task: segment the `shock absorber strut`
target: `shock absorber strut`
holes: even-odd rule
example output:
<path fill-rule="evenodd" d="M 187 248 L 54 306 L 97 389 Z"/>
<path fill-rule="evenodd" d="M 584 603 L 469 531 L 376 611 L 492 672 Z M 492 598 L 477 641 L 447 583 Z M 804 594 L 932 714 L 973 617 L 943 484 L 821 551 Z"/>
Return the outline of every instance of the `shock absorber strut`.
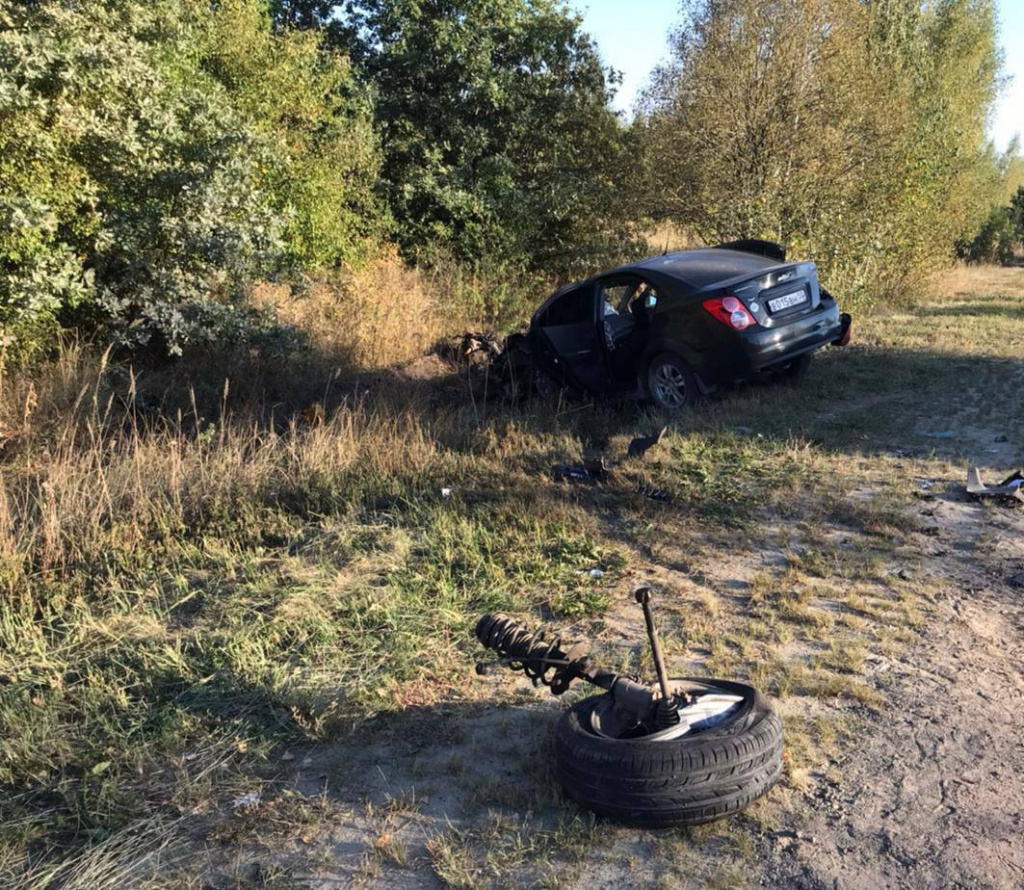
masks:
<path fill-rule="evenodd" d="M 651 649 L 661 693 L 661 697 L 657 703 L 655 721 L 658 729 L 664 729 L 678 724 L 680 720 L 678 705 L 669 688 L 667 674 L 650 604 L 651 594 L 651 587 L 644 586 L 637 589 L 634 593 L 637 602 L 642 606 Z"/>
<path fill-rule="evenodd" d="M 525 624 L 504 614 L 483 615 L 477 623 L 475 633 L 481 644 L 497 653 L 501 664 L 513 670 L 522 671 L 536 685 L 547 685 L 556 696 L 566 692 L 573 681 L 580 679 L 612 692 L 616 709 L 635 723 L 646 725 L 651 731 L 668 728 L 679 723 L 679 696 L 670 689 L 663 658 L 650 607 L 650 588 L 644 587 L 635 591 L 636 601 L 643 606 L 648 633 L 659 682 L 658 690 L 595 665 L 581 643 L 565 649 L 560 634 L 541 630 L 532 633 Z M 477 663 L 477 673 L 487 673 L 488 664 Z"/>
<path fill-rule="evenodd" d="M 513 670 L 522 671 L 536 686 L 546 684 L 556 696 L 563 694 L 575 679 L 584 679 L 610 690 L 616 679 L 615 675 L 600 671 L 593 666 L 581 643 L 573 646 L 567 652 L 563 650 L 561 635 L 541 630 L 531 633 L 525 624 L 504 614 L 484 615 L 477 623 L 476 636 L 483 645 L 499 654 L 501 664 Z M 486 665 L 478 662 L 477 673 L 486 673 Z"/>

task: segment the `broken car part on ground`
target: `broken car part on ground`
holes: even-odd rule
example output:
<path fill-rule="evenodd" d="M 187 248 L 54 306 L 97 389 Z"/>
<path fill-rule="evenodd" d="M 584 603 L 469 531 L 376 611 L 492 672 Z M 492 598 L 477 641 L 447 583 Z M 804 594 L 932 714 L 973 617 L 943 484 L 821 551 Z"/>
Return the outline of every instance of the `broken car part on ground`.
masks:
<path fill-rule="evenodd" d="M 981 479 L 979 467 L 969 469 L 966 487 L 967 493 L 976 498 L 988 497 L 1012 499 L 1024 503 L 1024 473 L 1016 471 L 997 485 L 988 485 Z"/>
<path fill-rule="evenodd" d="M 552 390 L 562 388 L 603 397 L 650 400 L 665 410 L 676 411 L 723 385 L 764 374 L 796 379 L 807 369 L 813 351 L 828 345 L 846 345 L 850 335 L 850 315 L 841 312 L 834 298 L 819 284 L 814 262 L 786 262 L 783 247 L 767 242 L 749 240 L 662 255 L 626 265 L 559 289 L 533 314 L 528 332 L 509 337 L 503 358 L 504 370 L 519 389 Z"/>
<path fill-rule="evenodd" d="M 560 634 L 531 633 L 523 623 L 504 615 L 484 615 L 475 627 L 478 641 L 499 654 L 501 665 L 524 672 L 536 685 L 548 685 L 555 696 L 565 693 L 576 679 L 584 680 L 607 691 L 576 702 L 559 720 L 556 737 L 557 776 L 567 795 L 586 808 L 625 823 L 649 827 L 697 824 L 737 813 L 769 790 L 782 775 L 782 723 L 767 699 L 752 686 L 720 679 L 671 679 L 667 674 L 650 607 L 650 589 L 642 586 L 635 594 L 643 609 L 658 682 L 654 687 L 601 668 L 590 659 L 581 643 L 564 649 Z M 489 665 L 480 663 L 477 672 L 486 673 Z"/>
<path fill-rule="evenodd" d="M 552 473 L 556 480 L 601 481 L 607 479 L 613 468 L 625 461 L 642 458 L 649 450 L 661 441 L 667 431 L 667 427 L 663 426 L 650 436 L 635 437 L 629 443 L 626 454 L 623 459 L 610 461 L 597 448 L 589 448 L 584 452 L 582 465 L 558 465 L 553 468 Z"/>

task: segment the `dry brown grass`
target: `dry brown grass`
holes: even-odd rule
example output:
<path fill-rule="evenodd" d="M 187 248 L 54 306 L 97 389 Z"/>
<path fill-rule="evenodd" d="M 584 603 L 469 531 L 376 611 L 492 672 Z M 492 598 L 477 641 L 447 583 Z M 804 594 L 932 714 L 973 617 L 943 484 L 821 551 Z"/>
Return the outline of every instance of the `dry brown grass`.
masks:
<path fill-rule="evenodd" d="M 230 793 L 222 785 L 234 773 L 167 770 L 167 763 L 228 743 L 222 761 L 250 771 L 279 738 L 327 737 L 376 712 L 463 694 L 469 622 L 476 607 L 523 611 L 548 600 L 577 609 L 569 590 L 594 603 L 583 567 L 613 560 L 572 505 L 548 507 L 520 493 L 496 508 L 476 500 L 465 481 L 495 492 L 550 448 L 571 449 L 571 432 L 521 431 L 508 415 L 483 425 L 467 403 L 434 411 L 406 391 L 398 398 L 351 396 L 308 423 L 299 415 L 281 427 L 232 402 L 228 383 L 220 409 L 203 416 L 195 406 L 165 416 L 141 410 L 132 372 L 73 344 L 33 376 L 2 379 L 5 438 L 0 489 L 0 787 L 0 884 L 26 887 L 102 873 L 94 887 L 119 886 L 109 875 L 132 864 L 65 852 L 97 838 L 117 837 L 148 817 L 148 798 L 203 802 Z M 46 865 L 26 878 L 29 850 Z M 79 825 L 69 836 L 59 825 Z"/>
<path fill-rule="evenodd" d="M 433 281 L 407 265 L 392 251 L 378 257 L 353 273 L 323 276 L 312 281 L 302 293 L 283 285 L 263 284 L 256 289 L 254 299 L 258 305 L 274 309 L 282 321 L 306 332 L 313 347 L 325 353 L 344 356 L 348 371 L 377 369 L 404 362 L 422 355 L 441 335 L 457 330 L 466 321 L 449 305 L 442 306 Z"/>
<path fill-rule="evenodd" d="M 703 242 L 693 233 L 681 229 L 670 221 L 662 221 L 653 227 L 645 236 L 652 251 L 658 253 L 690 249 L 700 246 Z"/>
<path fill-rule="evenodd" d="M 937 270 L 930 279 L 926 291 L 929 302 L 942 302 L 964 297 L 1006 296 L 1021 293 L 1024 288 L 1024 266 L 970 265 L 959 262 L 953 266 Z"/>

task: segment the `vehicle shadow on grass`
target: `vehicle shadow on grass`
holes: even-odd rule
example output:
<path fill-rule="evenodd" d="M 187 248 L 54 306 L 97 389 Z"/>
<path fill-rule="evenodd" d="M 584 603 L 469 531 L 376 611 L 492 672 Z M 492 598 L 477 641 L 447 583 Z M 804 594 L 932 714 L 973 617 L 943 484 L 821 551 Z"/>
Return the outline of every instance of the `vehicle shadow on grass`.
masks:
<path fill-rule="evenodd" d="M 755 381 L 728 387 L 675 417 L 635 403 L 558 397 L 509 401 L 497 376 L 455 364 L 434 353 L 398 367 L 357 374 L 339 372 L 338 356 L 309 354 L 285 361 L 284 366 L 236 367 L 227 378 L 209 367 L 197 376 L 182 367 L 172 379 L 157 375 L 148 381 L 154 391 L 165 386 L 153 421 L 178 415 L 197 428 L 233 415 L 280 432 L 320 425 L 336 413 L 356 410 L 381 416 L 413 413 L 428 422 L 439 445 L 458 450 L 476 446 L 469 432 L 514 424 L 524 432 L 575 437 L 582 448 L 619 436 L 649 435 L 663 424 L 678 433 L 716 434 L 734 432 L 787 439 L 801 436 L 827 449 L 860 453 L 893 450 L 931 450 L 950 455 L 968 452 L 984 444 L 967 429 L 1010 434 L 1004 427 L 1024 414 L 1024 361 L 972 354 L 856 344 L 842 350 L 826 349 L 817 354 L 808 376 L 797 386 Z M 1024 319 L 1024 307 L 972 303 L 961 307 L 923 307 L 918 314 L 941 316 L 1001 316 Z M 553 465 L 578 459 L 581 455 L 552 453 L 545 458 Z M 952 439 L 929 441 L 928 433 L 953 431 Z"/>
<path fill-rule="evenodd" d="M 827 451 L 860 454 L 901 452 L 977 458 L 988 464 L 996 455 L 987 451 L 997 437 L 1004 434 L 1019 457 L 1024 457 L 1024 361 L 941 352 L 857 346 L 821 355 L 803 382 L 794 388 L 749 383 L 722 394 L 675 423 L 678 432 L 740 432 L 779 440 L 804 439 Z"/>
<path fill-rule="evenodd" d="M 633 404 L 621 404 L 532 402 L 513 408 L 494 406 L 491 416 L 479 424 L 499 430 L 510 422 L 526 432 L 555 438 L 546 447 L 512 456 L 512 464 L 533 473 L 549 472 L 553 466 L 578 463 L 589 443 L 608 442 L 603 454 L 611 461 L 621 460 L 630 437 L 650 434 L 661 425 L 667 425 L 671 435 L 642 460 L 625 462 L 623 468 L 641 471 L 669 452 L 683 463 L 699 462 L 694 443 L 751 451 L 781 450 L 792 444 L 809 444 L 826 454 L 934 456 L 996 468 L 1024 460 L 1024 361 L 932 351 L 858 346 L 822 353 L 803 381 L 796 386 L 750 381 L 727 389 L 675 416 Z M 707 447 L 706 463 L 712 471 L 716 455 Z M 444 443 L 458 449 L 458 441 Z"/>
<path fill-rule="evenodd" d="M 499 401 L 470 404 L 464 380 L 444 378 L 447 391 L 432 383 L 390 391 L 395 401 L 374 410 L 409 414 L 421 419 L 423 431 L 440 453 L 459 457 L 442 484 L 454 486 L 465 506 L 550 501 L 553 511 L 568 499 L 607 512 L 626 500 L 655 501 L 664 490 L 674 509 L 705 511 L 720 520 L 766 500 L 758 494 L 789 486 L 785 467 L 807 468 L 807 455 L 831 462 L 828 472 L 845 477 L 843 459 L 922 457 L 1001 470 L 1018 466 L 1024 457 L 1024 361 L 932 351 L 858 346 L 823 352 L 799 386 L 751 382 L 732 387 L 673 417 L 634 403 L 605 404 L 595 401 L 535 400 L 513 405 Z M 604 480 L 556 480 L 558 467 L 582 467 L 584 455 L 602 454 L 612 469 Z M 648 436 L 664 424 L 670 435 L 641 459 L 625 460 L 627 444 L 634 436 Z"/>

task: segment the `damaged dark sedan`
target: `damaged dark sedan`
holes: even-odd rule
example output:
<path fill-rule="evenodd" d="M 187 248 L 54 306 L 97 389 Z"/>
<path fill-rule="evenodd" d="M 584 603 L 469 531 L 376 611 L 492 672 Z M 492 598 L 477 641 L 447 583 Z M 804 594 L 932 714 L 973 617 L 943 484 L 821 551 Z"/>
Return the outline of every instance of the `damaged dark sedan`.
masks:
<path fill-rule="evenodd" d="M 801 376 L 814 351 L 829 345 L 845 346 L 850 336 L 850 316 L 840 311 L 835 299 L 820 285 L 813 262 L 787 262 L 782 246 L 749 239 L 708 248 L 669 253 L 626 265 L 559 289 L 534 313 L 528 332 L 509 341 L 510 350 L 529 358 L 530 383 L 542 389 L 552 385 L 609 398 L 643 398 L 673 412 L 726 384 L 763 375 Z"/>

